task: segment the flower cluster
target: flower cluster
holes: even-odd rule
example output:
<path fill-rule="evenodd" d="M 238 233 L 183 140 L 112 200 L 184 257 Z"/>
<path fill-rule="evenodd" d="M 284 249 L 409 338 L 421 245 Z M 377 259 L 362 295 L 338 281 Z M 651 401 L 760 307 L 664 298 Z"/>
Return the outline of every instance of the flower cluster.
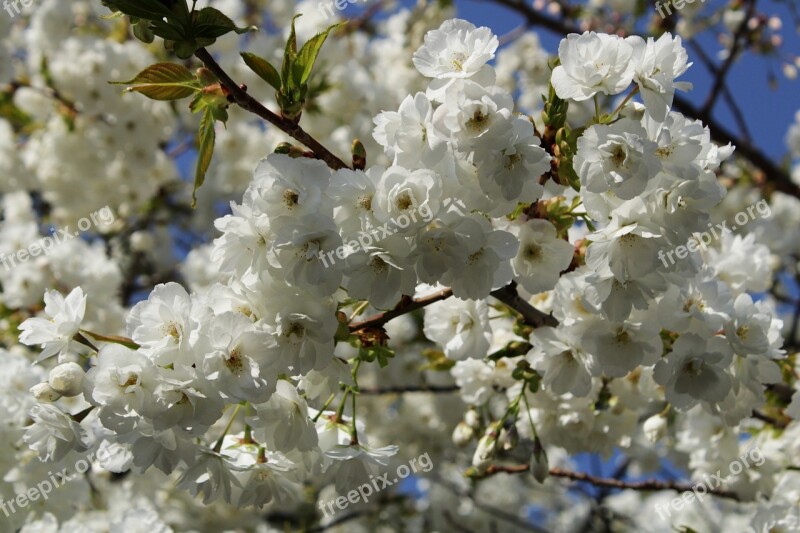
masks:
<path fill-rule="evenodd" d="M 476 490 L 498 504 L 514 508 L 530 503 L 518 494 L 539 490 L 550 465 L 571 466 L 567 454 L 624 450 L 638 469 L 652 468 L 658 462 L 652 443 L 663 443 L 679 462 L 697 476 L 716 471 L 754 443 L 767 451 L 754 471 L 730 478 L 742 500 L 776 496 L 761 505 L 755 523 L 776 523 L 796 492 L 800 477 L 779 477 L 780 467 L 795 464 L 796 446 L 784 453 L 777 449 L 793 440 L 796 423 L 782 437 L 762 433 L 738 441 L 752 414 L 767 405 L 763 386 L 784 381 L 783 322 L 771 300 L 754 295 L 769 290 L 778 259 L 796 261 L 799 202 L 777 192 L 770 200 L 772 216 L 752 223 L 752 234 L 726 235 L 710 248 L 697 246 L 685 259 L 667 264 L 660 257 L 760 197 L 728 191 L 718 178 L 735 148 L 713 144 L 708 128 L 672 109 L 675 92 L 692 86 L 678 80 L 691 65 L 680 37 L 665 32 L 656 40 L 589 32 L 567 35 L 551 64 L 532 33 L 505 50 L 490 30 L 426 7 L 424 25 L 407 10 L 383 23 L 374 44 L 380 61 L 367 54 L 345 65 L 330 65 L 329 75 L 338 92 L 321 92 L 313 104 L 332 111 L 324 117 L 307 112 L 308 128 L 342 148 L 360 131 L 372 165 L 332 170 L 322 160 L 274 152 L 261 158 L 264 144 L 284 139 L 240 119 L 232 108 L 227 132 L 220 132 L 212 177 L 231 176 L 200 192 L 200 216 L 217 230 L 214 242 L 193 249 L 180 268 L 185 283 L 154 283 L 128 309 L 107 296 L 133 292 L 122 271 L 146 264 L 169 280 L 182 279 L 159 263 L 162 249 L 135 230 L 125 250 L 108 234 L 104 246 L 77 239 L 63 243 L 29 268 L 0 273 L 3 308 L 25 310 L 7 316 L 38 364 L 31 366 L 22 346 L 1 353 L 13 374 L 0 376 L 0 404 L 10 413 L 0 436 L 27 448 L 0 452 L 0 473 L 19 486 L 100 447 L 111 451 L 99 466 L 114 473 L 136 472 L 136 480 L 117 485 L 102 477 L 103 488 L 120 496 L 164 490 L 165 496 L 114 504 L 113 530 L 171 531 L 166 523 L 172 509 L 196 509 L 184 493 L 200 498 L 223 530 L 238 521 L 262 519 L 241 509 L 294 505 L 312 495 L 318 502 L 332 501 L 381 476 L 392 460 L 431 452 L 440 478 L 462 484 L 461 469 L 482 482 Z M 124 216 L 148 204 L 171 207 L 168 190 L 175 169 L 159 146 L 178 126 L 165 107 L 83 83 L 85 72 L 115 80 L 149 62 L 149 52 L 135 43 L 67 37 L 57 50 L 58 30 L 31 48 L 30 61 L 44 62 L 61 98 L 58 116 L 44 114 L 42 94 L 20 86 L 14 100 L 46 125 L 32 134 L 21 158 L 14 149 L 14 130 L 0 120 L 0 172 L 23 178 L 27 168 L 54 207 L 53 219 L 67 222 L 86 214 L 97 201 L 112 205 Z M 0 223 L 0 253 L 37 239 L 36 207 L 26 192 L 7 194 Z M 106 164 L 119 171 L 97 192 L 66 201 L 87 169 Z M 456 394 L 371 398 L 363 391 L 382 387 L 421 390 L 442 386 Z M 309 9 L 296 30 L 302 41 L 325 24 Z M 430 489 L 438 510 L 454 507 L 460 499 L 444 490 Z M 493 467 L 526 465 L 532 476 L 491 476 Z M 46 0 L 36 21 L 54 21 L 62 3 Z M 356 31 L 333 45 L 331 56 L 367 38 Z M 29 531 L 57 531 L 53 514 L 28 524 Z M 209 197 L 234 198 L 226 215 L 215 216 Z M 622 515 L 657 499 L 615 502 Z M 89 487 L 81 478 L 73 485 L 87 510 Z M 292 8 L 272 7 L 274 21 L 290 21 Z M 263 48 L 277 48 L 275 38 L 260 35 L 252 39 Z M 570 501 L 567 492 L 554 487 L 540 496 Z M 238 55 L 238 41 L 219 41 L 227 56 Z M 787 415 L 800 415 L 800 399 L 785 400 Z M 520 108 L 539 109 L 543 97 L 546 117 L 521 115 Z M 57 510 L 62 532 L 79 526 Z M 425 302 L 417 321 L 401 312 Z M 797 154 L 797 125 L 786 139 Z M 376 81 L 389 59 L 398 67 Z M 363 107 L 345 93 L 370 96 Z M 6 47 L 0 43 L 0 84 Z"/>

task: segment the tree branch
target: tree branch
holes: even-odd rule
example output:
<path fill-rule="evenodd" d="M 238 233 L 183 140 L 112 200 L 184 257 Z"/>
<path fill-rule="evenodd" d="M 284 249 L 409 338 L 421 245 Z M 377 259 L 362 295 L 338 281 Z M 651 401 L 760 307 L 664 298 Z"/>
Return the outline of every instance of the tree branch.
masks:
<path fill-rule="evenodd" d="M 493 291 L 491 295 L 522 315 L 526 323 L 534 327 L 549 326 L 554 327 L 558 325 L 558 320 L 551 315 L 545 313 L 536 308 L 519 296 L 516 287 L 516 282 L 512 281 L 510 284 L 500 289 Z"/>
<path fill-rule="evenodd" d="M 237 105 L 243 109 L 255 114 L 278 128 L 313 151 L 315 157 L 327 163 L 329 167 L 335 170 L 350 167 L 328 150 L 319 142 L 301 128 L 298 123 L 282 117 L 269 110 L 232 80 L 205 48 L 199 48 L 194 55 L 212 72 L 216 75 L 222 85 L 229 93 Z"/>
<path fill-rule="evenodd" d="M 435 302 L 449 298 L 452 294 L 452 290 L 447 288 L 426 297 L 417 299 L 412 299 L 405 297 L 394 309 L 374 315 L 364 320 L 349 325 L 351 333 L 357 331 L 367 328 L 377 328 L 381 327 L 391 320 L 397 317 L 425 307 Z"/>
<path fill-rule="evenodd" d="M 368 389 L 366 388 L 359 388 L 359 393 L 363 395 L 403 394 L 404 393 L 450 393 L 459 391 L 461 389 L 456 385 L 442 386 L 424 385 L 419 386 L 408 386 L 386 387 Z"/>
<path fill-rule="evenodd" d="M 746 15 L 733 35 L 733 39 L 727 59 L 718 70 L 715 77 L 714 83 L 706 101 L 701 111 L 703 115 L 711 116 L 714 105 L 721 92 L 724 85 L 726 76 L 736 59 L 739 52 L 742 39 L 745 35 L 750 18 L 753 16 L 756 4 L 756 0 L 750 0 Z"/>
<path fill-rule="evenodd" d="M 602 478 L 581 472 L 577 472 L 555 467 L 549 470 L 549 475 L 587 483 L 600 487 L 646 491 L 673 490 L 677 492 L 692 492 L 698 484 L 680 483 L 672 481 L 648 480 L 635 482 L 609 478 Z M 491 465 L 486 471 L 486 476 L 500 473 L 521 473 L 529 471 L 529 464 L 511 465 L 513 466 Z M 723 498 L 739 501 L 739 497 L 735 492 L 721 489 L 708 489 L 708 493 Z"/>

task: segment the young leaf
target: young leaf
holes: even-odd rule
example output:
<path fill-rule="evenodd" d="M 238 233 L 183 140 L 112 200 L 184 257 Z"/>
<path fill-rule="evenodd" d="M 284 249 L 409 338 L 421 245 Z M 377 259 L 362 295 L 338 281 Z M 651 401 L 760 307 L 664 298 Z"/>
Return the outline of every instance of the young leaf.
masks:
<path fill-rule="evenodd" d="M 244 34 L 257 28 L 253 27 L 243 28 L 238 27 L 231 19 L 215 8 L 207 7 L 202 9 L 194 15 L 194 20 L 192 26 L 192 33 L 195 38 L 200 38 L 215 39 L 233 31 L 239 34 Z"/>
<path fill-rule="evenodd" d="M 289 37 L 287 41 L 282 68 L 282 79 L 286 85 L 285 89 L 290 90 L 296 87 L 292 78 L 291 73 L 294 62 L 297 55 L 297 50 L 295 24 L 295 20 L 301 15 L 299 14 L 294 16 L 291 22 L 291 28 Z"/>
<path fill-rule="evenodd" d="M 322 47 L 330 32 L 341 25 L 342 23 L 332 25 L 316 35 L 304 44 L 298 55 L 293 67 L 293 73 L 299 85 L 305 84 L 310 76 L 317 57 Z"/>
<path fill-rule="evenodd" d="M 150 20 L 159 20 L 171 16 L 172 14 L 168 7 L 158 0 L 104 0 L 103 4 L 110 8 L 114 9 L 128 15 Z"/>
<path fill-rule="evenodd" d="M 260 77 L 269 84 L 277 91 L 281 89 L 281 80 L 280 75 L 276 69 L 265 59 L 251 53 L 241 52 L 241 56 L 248 67 L 252 70 Z"/>
<path fill-rule="evenodd" d="M 201 119 L 198 137 L 198 156 L 192 200 L 192 207 L 196 207 L 196 191 L 203 185 L 207 171 L 210 165 L 213 154 L 215 142 L 215 120 L 211 108 L 207 107 L 204 111 Z"/>
<path fill-rule="evenodd" d="M 199 90 L 199 84 L 193 74 L 184 66 L 172 63 L 158 63 L 148 67 L 131 80 L 122 82 L 108 82 L 112 84 L 134 85 L 126 90 L 141 93 L 149 98 L 156 100 L 176 100 L 190 96 Z"/>

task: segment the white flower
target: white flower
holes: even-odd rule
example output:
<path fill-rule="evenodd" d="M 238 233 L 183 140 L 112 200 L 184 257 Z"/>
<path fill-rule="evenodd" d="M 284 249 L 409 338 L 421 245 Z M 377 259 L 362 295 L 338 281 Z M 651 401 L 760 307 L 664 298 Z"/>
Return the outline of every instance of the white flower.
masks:
<path fill-rule="evenodd" d="M 438 135 L 446 139 L 451 139 L 458 150 L 466 153 L 476 151 L 482 154 L 487 151 L 503 149 L 509 146 L 513 132 L 512 112 L 514 106 L 512 96 L 502 88 L 495 86 L 486 87 L 470 81 L 465 81 L 459 86 L 457 91 L 450 92 L 443 105 L 437 108 L 433 115 L 433 122 Z"/>
<path fill-rule="evenodd" d="M 307 403 L 298 395 L 297 390 L 288 381 L 280 380 L 277 384 L 275 392 L 267 403 L 254 405 L 258 416 L 252 419 L 253 435 L 258 442 L 263 443 L 270 449 L 284 453 L 296 450 L 303 451 L 309 451 L 318 445 L 318 437 L 314 423 L 309 419 Z"/>
<path fill-rule="evenodd" d="M 431 102 L 424 93 L 420 92 L 413 96 L 407 96 L 400 105 L 397 112 L 385 112 L 375 118 L 376 129 L 374 133 L 375 139 L 384 146 L 386 153 L 394 158 L 394 164 L 407 168 L 432 168 L 444 157 L 447 147 L 444 139 L 436 135 L 432 121 L 433 109 Z"/>
<path fill-rule="evenodd" d="M 425 318 L 424 333 L 431 340 L 442 346 L 447 357 L 454 360 L 462 360 L 467 358 L 482 359 L 488 354 L 492 336 L 489 320 L 488 306 L 485 300 L 460 300 L 453 297 L 443 301 L 437 302 L 425 308 Z"/>
<path fill-rule="evenodd" d="M 617 323 L 594 320 L 586 328 L 583 333 L 583 338 L 586 351 L 592 354 L 597 364 L 594 375 L 599 375 L 603 374 L 609 377 L 623 377 L 636 368 L 642 365 L 648 366 L 656 363 L 661 355 L 663 348 L 657 329 L 647 322 L 633 322 Z"/>
<path fill-rule="evenodd" d="M 478 179 L 482 190 L 490 197 L 501 197 L 504 201 L 531 203 L 541 198 L 544 190 L 537 178 L 550 169 L 551 156 L 539 146 L 540 140 L 534 136 L 533 127 L 529 121 L 522 119 L 515 119 L 512 123 L 513 136 L 508 146 L 481 154 L 477 162 L 478 170 Z"/>
<path fill-rule="evenodd" d="M 591 388 L 591 379 L 590 370 L 593 365 L 592 357 L 580 348 L 581 343 L 575 332 L 569 328 L 539 327 L 531 335 L 532 350 L 527 354 L 526 358 L 536 370 L 542 374 L 542 382 L 544 386 L 555 394 L 563 394 L 570 393 L 576 396 L 586 396 Z"/>
<path fill-rule="evenodd" d="M 560 42 L 558 54 L 561 64 L 553 70 L 552 83 L 557 95 L 562 99 L 587 100 L 599 92 L 611 95 L 620 93 L 630 85 L 634 74 L 634 65 L 631 61 L 633 50 L 629 43 L 616 35 L 600 34 L 585 31 L 582 35 L 570 34 Z"/>
<path fill-rule="evenodd" d="M 36 360 L 38 362 L 58 354 L 60 359 L 70 353 L 87 353 L 88 348 L 74 340 L 75 335 L 79 332 L 84 317 L 86 306 L 86 297 L 80 287 L 75 287 L 66 298 L 58 291 L 52 290 L 45 292 L 44 299 L 46 305 L 44 311 L 48 319 L 37 317 L 30 318 L 24 321 L 19 327 L 22 332 L 19 338 L 21 343 L 28 345 L 41 345 L 43 350 Z"/>
<path fill-rule="evenodd" d="M 274 341 L 266 332 L 257 331 L 250 319 L 239 313 L 226 312 L 209 322 L 207 335 L 210 349 L 202 364 L 205 379 L 213 383 L 214 389 L 223 394 L 223 399 L 234 398 L 241 401 L 263 402 L 267 400 L 273 384 L 268 383 L 262 373 L 266 374 L 269 362 L 263 353 L 267 346 L 274 345 Z"/>
<path fill-rule="evenodd" d="M 36 404 L 29 414 L 34 423 L 28 427 L 23 438 L 24 442 L 32 449 L 38 452 L 40 458 L 44 461 L 58 461 L 71 451 L 83 451 L 89 448 L 89 437 L 87 431 L 76 422 L 67 414 L 53 404 Z"/>
<path fill-rule="evenodd" d="M 233 473 L 232 466 L 224 456 L 211 450 L 201 450 L 195 462 L 186 470 L 178 481 L 178 486 L 189 491 L 194 497 L 202 493 L 204 505 L 221 498 L 226 502 L 231 502 L 232 489 L 233 485 L 241 489 L 241 484 Z"/>
<path fill-rule="evenodd" d="M 99 416 L 104 425 L 120 429 L 120 422 L 124 420 L 127 424 L 133 424 L 135 420 L 129 416 L 134 413 L 143 416 L 149 416 L 155 413 L 155 392 L 157 371 L 151 360 L 141 353 L 116 344 L 108 344 L 101 348 L 96 365 L 87 372 L 83 380 L 85 398 L 94 405 L 100 406 Z"/>
<path fill-rule="evenodd" d="M 415 262 L 417 274 L 421 281 L 427 283 L 439 283 L 452 288 L 455 296 L 476 300 L 487 297 L 492 290 L 508 284 L 512 280 L 513 274 L 509 260 L 516 254 L 519 243 L 510 233 L 500 230 L 495 230 L 485 218 L 479 216 L 457 217 L 448 225 L 440 223 L 431 224 L 426 231 L 417 237 L 417 246 L 410 256 Z"/>
<path fill-rule="evenodd" d="M 766 245 L 756 242 L 756 236 L 753 232 L 744 237 L 730 233 L 725 233 L 721 236 L 719 249 L 713 248 L 708 249 L 708 262 L 713 268 L 717 278 L 727 283 L 734 292 L 750 291 L 755 292 L 763 292 L 769 289 L 772 282 L 773 260 L 770 250 Z"/>
<path fill-rule="evenodd" d="M 390 222 L 392 227 L 398 232 L 405 233 L 415 230 L 423 226 L 437 214 L 440 208 L 442 199 L 441 178 L 433 171 L 424 169 L 412 171 L 398 166 L 393 166 L 386 170 L 377 185 L 373 207 L 380 222 Z"/>
<path fill-rule="evenodd" d="M 459 392 L 464 402 L 473 405 L 482 405 L 488 400 L 493 391 L 493 380 L 494 372 L 492 366 L 483 360 L 479 359 L 464 359 L 466 360 L 456 361 L 455 365 L 451 368 L 450 372 L 459 388 Z"/>
<path fill-rule="evenodd" d="M 568 267 L 572 260 L 574 251 L 573 246 L 567 241 L 558 238 L 555 227 L 548 220 L 538 219 L 532 219 L 519 226 L 519 249 L 516 256 L 512 262 L 516 280 L 528 291 L 533 294 L 552 289 L 556 286 L 560 273 Z"/>
<path fill-rule="evenodd" d="M 398 446 L 392 445 L 381 448 L 372 448 L 362 444 L 351 444 L 347 445 L 338 445 L 325 451 L 325 457 L 334 460 L 327 473 L 334 476 L 337 492 L 344 494 L 366 482 L 370 481 L 370 476 L 378 474 L 380 467 L 386 468 L 389 464 L 389 458 L 395 455 L 398 450 Z"/>
<path fill-rule="evenodd" d="M 413 58 L 414 65 L 422 75 L 431 78 L 469 78 L 477 73 L 492 59 L 499 44 L 497 37 L 486 27 L 477 28 L 468 21 L 457 19 L 452 19 L 443 22 L 439 29 L 428 32 L 424 38 L 424 45 L 415 52 Z"/>
<path fill-rule="evenodd" d="M 333 358 L 334 338 L 338 325 L 335 306 L 329 301 L 315 298 L 306 293 L 283 289 L 274 291 L 272 295 L 274 300 L 270 303 L 270 316 L 266 319 L 267 329 L 275 342 L 264 343 L 265 359 L 285 370 L 292 369 L 293 374 L 304 374 L 313 369 L 322 370 L 330 364 Z"/>
<path fill-rule="evenodd" d="M 168 364 L 178 362 L 193 363 L 195 359 L 193 348 L 197 338 L 198 326 L 211 311 L 201 305 L 195 304 L 184 288 L 179 284 L 172 282 L 157 285 L 146 301 L 139 302 L 132 308 L 127 320 L 128 334 L 141 348 L 144 353 L 158 364 Z"/>
<path fill-rule="evenodd" d="M 347 270 L 347 287 L 349 296 L 356 299 L 366 299 L 376 309 L 390 309 L 397 304 L 401 296 L 413 294 L 417 280 L 412 264 L 408 259 L 411 249 L 405 239 L 398 235 L 393 235 L 380 241 L 377 245 L 359 249 L 346 258 Z"/>
<path fill-rule="evenodd" d="M 641 95 L 645 105 L 645 112 L 658 121 L 663 121 L 672 104 L 675 89 L 686 90 L 691 89 L 691 83 L 676 83 L 674 80 L 685 72 L 691 64 L 688 60 L 688 55 L 683 47 L 679 36 L 673 37 L 668 31 L 654 41 L 652 37 L 648 37 L 647 41 L 638 36 L 632 36 L 625 39 L 633 47 L 633 55 L 631 60 L 634 65 L 634 80 L 639 86 Z"/>
<path fill-rule="evenodd" d="M 321 213 L 328 214 L 331 208 L 330 201 L 324 194 L 330 180 L 331 172 L 325 163 L 316 159 L 302 158 L 295 159 L 283 154 L 270 154 L 267 158 L 260 161 L 255 171 L 253 180 L 244 195 L 243 205 L 252 209 L 255 214 L 266 214 L 271 220 L 283 216 L 299 217 L 312 213 Z"/>
<path fill-rule="evenodd" d="M 631 199 L 643 192 L 647 186 L 649 179 L 658 173 L 661 164 L 655 155 L 658 145 L 647 138 L 647 133 L 641 124 L 630 119 L 622 119 L 611 125 L 594 125 L 589 127 L 578 140 L 578 150 L 573 162 L 573 166 L 581 181 L 582 186 L 590 192 L 599 193 L 610 191 L 623 200 Z"/>
<path fill-rule="evenodd" d="M 720 337 L 713 337 L 707 340 L 693 333 L 689 333 L 680 336 L 673 346 L 672 352 L 656 364 L 653 375 L 655 381 L 665 387 L 666 400 L 680 410 L 685 410 L 702 401 L 716 403 L 723 401 L 730 391 L 732 384 L 731 376 L 726 372 L 732 361 L 732 352 L 726 340 Z"/>
<path fill-rule="evenodd" d="M 342 242 L 332 218 L 317 212 L 298 218 L 283 217 L 276 222 L 277 227 L 273 249 L 277 264 L 272 265 L 277 276 L 283 276 L 290 285 L 307 291 L 319 297 L 329 296 L 335 292 L 341 282 L 342 276 L 341 268 L 338 263 L 328 264 L 332 257 L 326 255 L 335 251 L 341 246 Z"/>
<path fill-rule="evenodd" d="M 736 298 L 733 305 L 733 313 L 731 319 L 725 323 L 724 328 L 725 334 L 735 353 L 740 356 L 755 355 L 762 355 L 766 353 L 771 345 L 768 336 L 771 324 L 771 316 L 764 309 L 760 309 L 753 301 L 749 294 L 743 293 Z"/>

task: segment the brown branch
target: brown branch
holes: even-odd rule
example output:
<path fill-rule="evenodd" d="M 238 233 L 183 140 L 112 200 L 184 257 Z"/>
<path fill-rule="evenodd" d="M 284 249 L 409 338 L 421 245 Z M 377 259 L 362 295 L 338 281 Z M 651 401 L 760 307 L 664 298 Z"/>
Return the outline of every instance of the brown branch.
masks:
<path fill-rule="evenodd" d="M 353 332 L 369 328 L 380 328 L 391 320 L 397 317 L 425 307 L 431 304 L 448 298 L 453 295 L 452 290 L 448 288 L 423 298 L 413 299 L 406 297 L 392 310 L 379 313 L 361 321 L 349 325 L 350 331 Z M 516 288 L 516 283 L 512 281 L 509 285 L 494 291 L 490 295 L 520 313 L 527 324 L 536 327 L 545 326 L 555 326 L 559 323 L 555 318 L 537 309 L 518 295 Z"/>
<path fill-rule="evenodd" d="M 456 385 L 440 386 L 424 385 L 419 386 L 408 386 L 386 387 L 367 389 L 369 388 L 359 388 L 359 393 L 363 395 L 403 394 L 404 393 L 450 393 L 459 391 L 461 389 Z"/>
<path fill-rule="evenodd" d="M 558 325 L 558 321 L 551 315 L 545 313 L 534 307 L 519 295 L 516 288 L 516 282 L 512 281 L 510 284 L 500 289 L 493 291 L 491 295 L 522 315 L 526 323 L 534 327 L 549 326 L 554 327 Z"/>
<path fill-rule="evenodd" d="M 350 324 L 350 331 L 353 332 L 368 328 L 377 328 L 381 327 L 391 320 L 397 317 L 425 307 L 433 303 L 449 298 L 452 294 L 452 290 L 447 288 L 426 297 L 417 299 L 412 299 L 405 297 L 394 309 L 377 314 L 358 322 Z"/>
<path fill-rule="evenodd" d="M 710 116 L 717 99 L 725 82 L 727 75 L 736 59 L 741 47 L 741 43 L 746 33 L 749 20 L 753 16 L 756 5 L 756 0 L 750 0 L 746 15 L 733 35 L 733 41 L 726 60 L 717 71 L 713 86 L 701 111 L 703 115 Z"/>
<path fill-rule="evenodd" d="M 648 480 L 635 482 L 609 478 L 602 478 L 581 472 L 577 472 L 555 467 L 549 470 L 549 475 L 553 477 L 559 477 L 581 482 L 585 482 L 600 487 L 646 491 L 673 490 L 680 493 L 693 491 L 698 484 L 673 482 L 675 481 Z M 485 472 L 487 476 L 499 473 L 521 473 L 529 471 L 529 464 L 507 466 L 497 465 L 490 465 Z M 707 489 L 708 493 L 723 498 L 739 501 L 739 497 L 735 492 L 722 489 Z"/>
<path fill-rule="evenodd" d="M 194 55 L 212 72 L 216 75 L 222 85 L 229 93 L 236 104 L 243 109 L 253 113 L 282 130 L 287 134 L 307 147 L 314 153 L 315 157 L 325 162 L 334 170 L 350 167 L 304 130 L 298 123 L 278 115 L 269 110 L 232 80 L 205 48 L 199 48 Z"/>
<path fill-rule="evenodd" d="M 738 128 L 746 141 L 751 142 L 751 135 L 747 125 L 741 108 L 736 102 L 728 86 L 724 85 L 722 88 L 722 95 L 731 112 Z M 693 50 L 702 63 L 713 76 L 716 76 L 719 69 L 698 43 L 692 39 L 686 42 Z"/>

